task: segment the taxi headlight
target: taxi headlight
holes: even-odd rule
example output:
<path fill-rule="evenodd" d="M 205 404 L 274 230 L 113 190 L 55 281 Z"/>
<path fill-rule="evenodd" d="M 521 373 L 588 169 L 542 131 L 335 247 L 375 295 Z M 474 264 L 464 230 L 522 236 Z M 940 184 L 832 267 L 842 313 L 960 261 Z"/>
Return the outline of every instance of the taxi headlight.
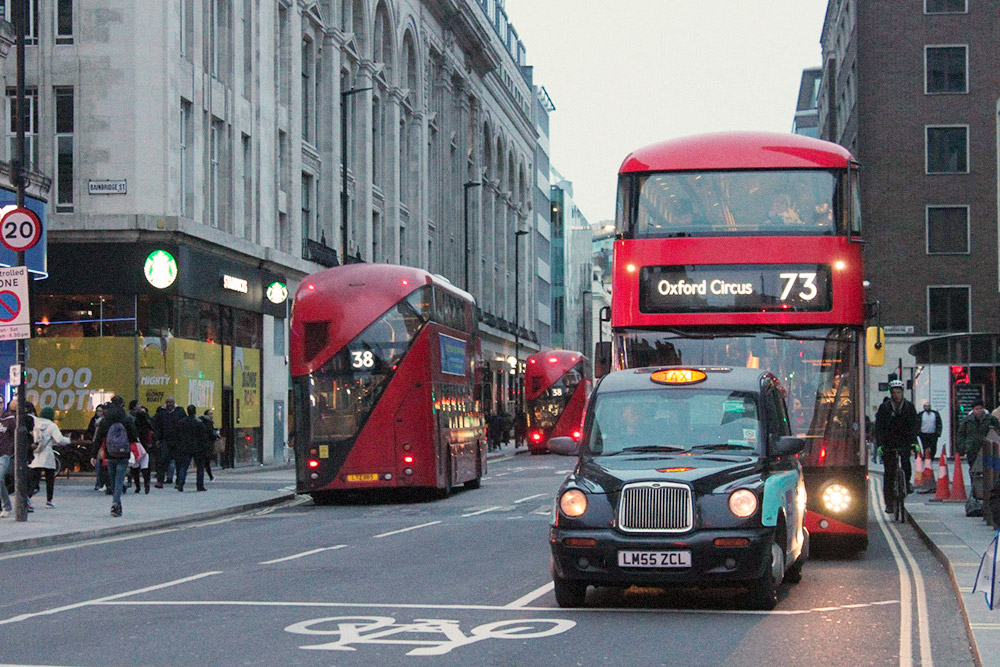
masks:
<path fill-rule="evenodd" d="M 569 517 L 578 517 L 584 514 L 587 508 L 587 499 L 586 495 L 583 491 L 576 489 L 570 489 L 562 494 L 559 503 L 559 507 L 563 514 Z"/>
<path fill-rule="evenodd" d="M 753 515 L 757 508 L 758 504 L 757 497 L 752 491 L 745 489 L 740 489 L 731 493 L 728 504 L 730 510 L 737 518 L 747 518 Z"/>
<path fill-rule="evenodd" d="M 837 513 L 844 512 L 851 506 L 853 499 L 850 490 L 842 484 L 834 483 L 827 486 L 824 490 L 822 496 L 823 503 L 827 510 Z"/>

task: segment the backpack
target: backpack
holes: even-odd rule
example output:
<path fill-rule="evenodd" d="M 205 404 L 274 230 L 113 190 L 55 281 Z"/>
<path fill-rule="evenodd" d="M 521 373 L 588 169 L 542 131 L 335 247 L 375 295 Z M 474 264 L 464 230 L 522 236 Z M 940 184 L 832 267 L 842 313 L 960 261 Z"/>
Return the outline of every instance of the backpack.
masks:
<path fill-rule="evenodd" d="M 112 424 L 107 434 L 105 442 L 105 449 L 107 458 L 112 459 L 128 459 L 130 454 L 130 442 L 124 425 L 120 422 Z"/>

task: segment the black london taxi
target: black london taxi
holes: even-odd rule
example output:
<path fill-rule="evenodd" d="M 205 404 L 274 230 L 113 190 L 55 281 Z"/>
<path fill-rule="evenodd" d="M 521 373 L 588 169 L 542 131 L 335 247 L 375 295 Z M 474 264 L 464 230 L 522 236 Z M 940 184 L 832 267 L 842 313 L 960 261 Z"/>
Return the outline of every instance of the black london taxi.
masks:
<path fill-rule="evenodd" d="M 613 372 L 602 379 L 589 399 L 581 441 L 558 437 L 549 442 L 551 452 L 579 456 L 578 462 L 557 493 L 550 534 L 554 591 L 560 607 L 582 606 L 588 586 L 708 586 L 745 587 L 751 608 L 773 609 L 782 581 L 799 582 L 810 539 L 803 525 L 806 497 L 798 455 L 805 441 L 791 436 L 786 408 L 779 382 L 772 374 L 753 369 L 656 367 Z"/>

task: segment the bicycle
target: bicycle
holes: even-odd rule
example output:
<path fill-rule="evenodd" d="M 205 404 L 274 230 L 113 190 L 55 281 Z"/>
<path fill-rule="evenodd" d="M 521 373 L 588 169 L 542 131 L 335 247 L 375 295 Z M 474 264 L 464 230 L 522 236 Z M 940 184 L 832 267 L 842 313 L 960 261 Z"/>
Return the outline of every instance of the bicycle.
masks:
<path fill-rule="evenodd" d="M 890 452 L 884 452 L 883 457 L 887 455 L 896 457 L 896 468 L 893 480 L 885 479 L 884 484 L 891 489 L 891 493 L 890 497 L 893 504 L 893 520 L 899 523 L 905 523 L 906 519 L 905 506 L 905 498 L 908 494 L 907 476 L 903 466 L 903 456 L 909 456 L 909 448 L 904 449 L 895 449 Z"/>

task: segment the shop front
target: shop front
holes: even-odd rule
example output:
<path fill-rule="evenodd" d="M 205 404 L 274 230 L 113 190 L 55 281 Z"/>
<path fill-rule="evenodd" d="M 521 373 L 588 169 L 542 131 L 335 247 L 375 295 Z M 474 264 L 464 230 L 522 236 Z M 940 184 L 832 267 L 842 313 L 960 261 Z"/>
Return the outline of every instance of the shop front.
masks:
<path fill-rule="evenodd" d="M 85 432 L 97 406 L 117 393 L 129 400 L 136 398 L 153 413 L 170 396 L 180 406 L 195 405 L 200 416 L 209 408 L 215 411 L 215 424 L 222 436 L 217 453 L 224 466 L 242 466 L 263 463 L 271 454 L 264 441 L 264 382 L 278 382 L 277 394 L 288 390 L 285 375 L 274 370 L 274 378 L 266 377 L 265 326 L 273 330 L 270 352 L 278 348 L 273 337 L 284 337 L 287 290 L 283 277 L 232 259 L 185 246 L 107 243 L 103 244 L 51 244 L 49 251 L 50 278 L 37 286 L 32 297 L 33 337 L 24 378 L 29 398 L 38 408 L 53 407 L 59 424 L 66 431 Z M 284 432 L 273 436 L 284 441 Z"/>

